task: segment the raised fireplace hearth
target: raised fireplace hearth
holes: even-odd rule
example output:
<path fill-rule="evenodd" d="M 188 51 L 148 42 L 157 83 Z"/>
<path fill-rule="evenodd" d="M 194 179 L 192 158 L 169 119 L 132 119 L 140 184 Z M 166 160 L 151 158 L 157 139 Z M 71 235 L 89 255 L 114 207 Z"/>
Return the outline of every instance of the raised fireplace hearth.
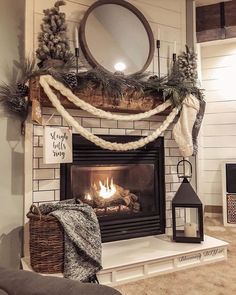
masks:
<path fill-rule="evenodd" d="M 73 163 L 67 164 L 61 164 L 60 175 L 61 182 L 60 195 L 60 200 L 75 198 L 92 206 L 98 217 L 103 242 L 153 235 L 162 234 L 165 232 L 165 186 L 164 177 L 165 173 L 164 168 L 164 138 L 160 137 L 155 141 L 140 149 L 126 152 L 118 152 L 101 149 L 77 134 L 73 134 Z M 103 136 L 103 138 L 112 142 L 126 142 L 136 140 L 140 138 L 136 136 Z"/>

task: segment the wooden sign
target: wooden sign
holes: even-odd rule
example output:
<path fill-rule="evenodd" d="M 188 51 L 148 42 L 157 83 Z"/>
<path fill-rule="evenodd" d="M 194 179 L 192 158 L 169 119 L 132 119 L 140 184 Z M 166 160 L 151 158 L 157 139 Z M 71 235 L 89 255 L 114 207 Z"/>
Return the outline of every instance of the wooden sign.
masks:
<path fill-rule="evenodd" d="M 45 164 L 62 163 L 71 163 L 72 161 L 72 130 L 66 127 L 46 127 L 48 126 L 44 127 L 44 143 L 43 148 L 44 162 Z"/>

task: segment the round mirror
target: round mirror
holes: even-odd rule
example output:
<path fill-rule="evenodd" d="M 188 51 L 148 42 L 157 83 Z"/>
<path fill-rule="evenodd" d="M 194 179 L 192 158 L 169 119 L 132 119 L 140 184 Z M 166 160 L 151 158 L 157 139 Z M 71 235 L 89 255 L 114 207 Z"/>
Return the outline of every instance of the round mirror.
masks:
<path fill-rule="evenodd" d="M 81 48 L 88 62 L 94 67 L 100 66 L 107 71 L 114 73 L 115 72 L 122 72 L 126 75 L 143 72 L 149 65 L 153 57 L 154 51 L 154 39 L 152 31 L 148 22 L 140 11 L 132 5 L 125 1 L 121 0 L 101 0 L 94 3 L 85 14 L 81 23 L 79 35 Z"/>

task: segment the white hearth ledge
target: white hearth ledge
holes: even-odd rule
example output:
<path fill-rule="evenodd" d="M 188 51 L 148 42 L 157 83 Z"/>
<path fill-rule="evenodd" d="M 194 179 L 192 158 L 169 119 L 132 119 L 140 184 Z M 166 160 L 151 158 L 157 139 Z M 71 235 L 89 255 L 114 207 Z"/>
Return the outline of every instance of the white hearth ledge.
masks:
<path fill-rule="evenodd" d="M 98 277 L 100 283 L 111 286 L 122 284 L 163 274 L 220 261 L 227 259 L 227 247 L 228 243 L 205 235 L 204 241 L 200 244 L 186 243 L 176 243 L 169 240 L 164 234 L 160 236 L 152 236 L 105 243 L 102 246 L 102 260 L 103 270 L 99 272 Z M 32 271 L 29 261 L 29 257 L 22 258 L 22 265 L 24 270 Z M 62 277 L 62 274 L 53 274 L 52 276 Z"/>

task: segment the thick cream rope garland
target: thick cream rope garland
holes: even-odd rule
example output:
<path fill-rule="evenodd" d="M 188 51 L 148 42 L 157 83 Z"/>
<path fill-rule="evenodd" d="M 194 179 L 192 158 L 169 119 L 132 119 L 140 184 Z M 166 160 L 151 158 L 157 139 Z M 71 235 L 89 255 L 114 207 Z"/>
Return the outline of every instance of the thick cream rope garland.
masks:
<path fill-rule="evenodd" d="M 122 151 L 132 150 L 140 148 L 149 143 L 153 141 L 163 132 L 167 129 L 167 128 L 173 121 L 180 109 L 179 107 L 175 107 L 172 111 L 167 117 L 160 127 L 151 134 L 146 137 L 140 139 L 136 141 L 123 144 L 119 143 L 106 141 L 93 134 L 81 126 L 65 109 L 55 94 L 51 89 L 46 80 L 42 75 L 40 78 L 40 83 L 43 88 L 49 99 L 62 117 L 66 120 L 69 125 L 74 127 L 76 131 L 84 137 L 98 146 L 102 148 L 111 150 Z"/>
<path fill-rule="evenodd" d="M 48 75 L 45 75 L 40 77 L 40 84 L 42 80 L 43 81 L 44 81 L 51 86 L 57 90 L 61 92 L 61 94 L 65 96 L 70 101 L 82 109 L 100 118 L 110 119 L 114 120 L 131 121 L 136 121 L 151 117 L 152 116 L 163 111 L 170 106 L 171 106 L 171 102 L 168 100 L 164 102 L 164 103 L 149 111 L 142 113 L 131 115 L 122 115 L 114 114 L 110 112 L 104 111 L 95 107 L 88 103 L 87 103 L 79 98 L 75 95 L 73 93 L 70 89 L 66 88 L 63 84 L 55 80 L 52 76 Z"/>

